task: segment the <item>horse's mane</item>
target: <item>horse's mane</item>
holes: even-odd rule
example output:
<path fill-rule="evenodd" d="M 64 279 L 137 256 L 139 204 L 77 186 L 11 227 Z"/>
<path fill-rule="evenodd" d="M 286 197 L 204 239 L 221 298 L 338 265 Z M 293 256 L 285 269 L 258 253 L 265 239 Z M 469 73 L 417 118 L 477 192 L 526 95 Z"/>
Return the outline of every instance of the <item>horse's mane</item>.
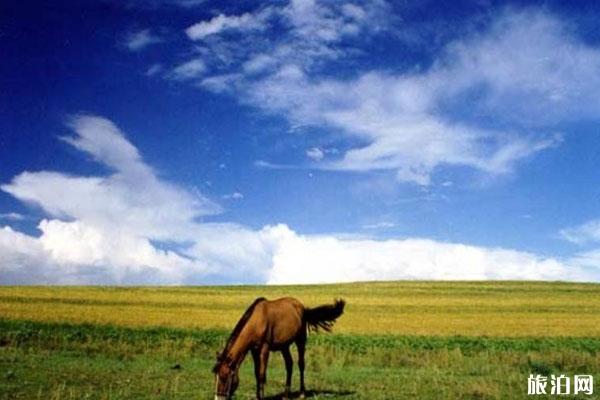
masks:
<path fill-rule="evenodd" d="M 267 299 L 264 297 L 259 297 L 249 306 L 235 326 L 226 343 L 225 347 L 221 353 L 217 357 L 217 364 L 214 369 L 215 373 L 220 363 L 226 359 L 227 353 L 239 335 L 249 319 L 253 312 L 257 304 Z"/>

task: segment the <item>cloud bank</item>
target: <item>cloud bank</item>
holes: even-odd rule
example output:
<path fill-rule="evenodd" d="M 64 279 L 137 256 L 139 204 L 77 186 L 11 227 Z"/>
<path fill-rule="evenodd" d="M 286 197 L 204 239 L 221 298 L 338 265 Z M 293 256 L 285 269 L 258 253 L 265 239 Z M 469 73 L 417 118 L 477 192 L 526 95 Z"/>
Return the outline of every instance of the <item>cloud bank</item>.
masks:
<path fill-rule="evenodd" d="M 269 273 L 268 283 L 287 283 L 342 282 L 378 280 L 412 280 L 416 279 L 441 280 L 595 280 L 600 277 L 597 270 L 593 273 L 589 273 L 578 267 L 569 266 L 555 259 L 541 257 L 528 253 L 503 249 L 493 249 L 459 244 L 438 242 L 424 239 L 413 239 L 380 241 L 372 240 L 346 240 L 323 236 L 310 237 L 297 235 L 292 232 L 287 232 L 286 240 L 282 241 L 273 258 L 273 267 Z"/>
<path fill-rule="evenodd" d="M 431 186 L 441 168 L 464 168 L 491 176 L 513 173 L 520 162 L 558 145 L 567 133 L 556 129 L 569 121 L 595 119 L 600 115 L 600 51 L 580 38 L 572 25 L 541 9 L 508 9 L 447 42 L 426 65 L 408 65 L 401 60 L 384 68 L 373 68 L 367 50 L 378 40 L 402 42 L 406 36 L 386 1 L 375 0 L 347 3 L 306 0 L 260 5 L 256 10 L 236 15 L 216 11 L 212 17 L 181 28 L 189 50 L 187 60 L 151 64 L 145 73 L 232 97 L 267 114 L 283 115 L 294 128 L 318 127 L 322 138 L 298 150 L 313 168 L 353 172 L 392 171 L 400 182 Z M 580 246 L 592 246 L 564 260 L 510 249 L 490 248 L 418 238 L 379 240 L 329 235 L 302 235 L 283 223 L 255 229 L 233 223 L 208 223 L 206 218 L 223 212 L 222 206 L 207 197 L 174 184 L 160 176 L 112 121 L 93 115 L 77 115 L 68 122 L 73 134 L 59 139 L 110 171 L 102 175 L 80 176 L 61 171 L 24 171 L 0 187 L 2 191 L 45 212 L 36 236 L 17 231 L 11 224 L 23 219 L 19 213 L 0 214 L 0 283 L 177 284 L 228 282 L 306 283 L 398 279 L 526 279 L 600 281 L 600 222 L 593 220 L 560 232 L 565 239 Z M 149 28 L 128 35 L 125 47 L 137 52 L 161 40 Z M 260 159 L 254 165 L 263 168 L 297 168 Z M 201 0 L 177 0 L 169 3 L 192 7 Z M 236 191 L 221 198 L 227 202 L 244 198 Z M 368 230 L 390 227 L 382 222 L 363 227 Z"/>
<path fill-rule="evenodd" d="M 202 222 L 202 218 L 221 212 L 221 207 L 201 194 L 189 192 L 160 178 L 116 125 L 105 118 L 81 114 L 68 122 L 74 134 L 60 139 L 112 171 L 104 176 L 76 176 L 54 171 L 22 172 L 0 188 L 20 200 L 40 208 L 48 215 L 38 223 L 39 236 L 26 235 L 7 225 L 0 229 L 0 284 L 194 284 L 223 282 L 284 283 L 311 283 L 400 279 L 534 279 L 600 281 L 600 272 L 590 254 L 564 261 L 506 249 L 494 249 L 414 238 L 382 241 L 367 239 L 351 239 L 329 235 L 301 235 L 282 223 L 255 230 L 238 224 Z"/>

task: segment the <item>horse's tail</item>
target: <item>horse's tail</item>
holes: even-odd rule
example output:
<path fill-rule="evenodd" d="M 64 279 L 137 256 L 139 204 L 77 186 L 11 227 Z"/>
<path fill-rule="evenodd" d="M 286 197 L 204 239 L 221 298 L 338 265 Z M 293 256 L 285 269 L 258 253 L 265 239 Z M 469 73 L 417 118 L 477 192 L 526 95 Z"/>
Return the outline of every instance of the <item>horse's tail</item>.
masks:
<path fill-rule="evenodd" d="M 313 308 L 305 308 L 304 315 L 304 320 L 309 328 L 316 331 L 320 328 L 328 332 L 330 332 L 337 318 L 341 316 L 344 310 L 345 302 L 343 299 L 336 299 L 333 305 L 323 305 Z"/>

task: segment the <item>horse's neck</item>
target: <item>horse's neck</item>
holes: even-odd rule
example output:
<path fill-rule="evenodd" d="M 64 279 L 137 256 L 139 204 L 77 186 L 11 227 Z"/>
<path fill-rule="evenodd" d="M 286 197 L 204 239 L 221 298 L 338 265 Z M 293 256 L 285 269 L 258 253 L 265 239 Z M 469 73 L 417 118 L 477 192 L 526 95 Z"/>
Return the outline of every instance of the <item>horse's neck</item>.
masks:
<path fill-rule="evenodd" d="M 253 303 L 252 307 L 248 309 L 236 326 L 234 332 L 238 330 L 238 326 L 242 323 L 239 332 L 232 334 L 232 341 L 228 345 L 227 355 L 230 360 L 234 361 L 236 365 L 240 365 L 252 345 L 257 341 L 255 325 L 257 320 L 252 318 L 255 312 L 255 306 L 264 299 L 260 298 Z"/>
<path fill-rule="evenodd" d="M 251 345 L 251 338 L 248 337 L 246 332 L 243 329 L 242 331 L 233 342 L 229 345 L 228 358 L 235 362 L 235 364 L 239 366 L 245 357 Z"/>

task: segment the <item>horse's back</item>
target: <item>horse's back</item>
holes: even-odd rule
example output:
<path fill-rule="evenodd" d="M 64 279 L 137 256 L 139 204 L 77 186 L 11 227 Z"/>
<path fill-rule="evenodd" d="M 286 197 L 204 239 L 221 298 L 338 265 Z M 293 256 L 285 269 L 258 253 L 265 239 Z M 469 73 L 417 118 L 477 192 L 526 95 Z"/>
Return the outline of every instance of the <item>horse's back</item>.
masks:
<path fill-rule="evenodd" d="M 288 344 L 295 340 L 297 336 L 301 331 L 303 327 L 303 320 L 304 307 L 301 302 L 294 298 L 289 297 L 282 298 L 270 301 L 264 301 L 259 304 L 265 318 L 271 344 L 275 346 Z"/>

